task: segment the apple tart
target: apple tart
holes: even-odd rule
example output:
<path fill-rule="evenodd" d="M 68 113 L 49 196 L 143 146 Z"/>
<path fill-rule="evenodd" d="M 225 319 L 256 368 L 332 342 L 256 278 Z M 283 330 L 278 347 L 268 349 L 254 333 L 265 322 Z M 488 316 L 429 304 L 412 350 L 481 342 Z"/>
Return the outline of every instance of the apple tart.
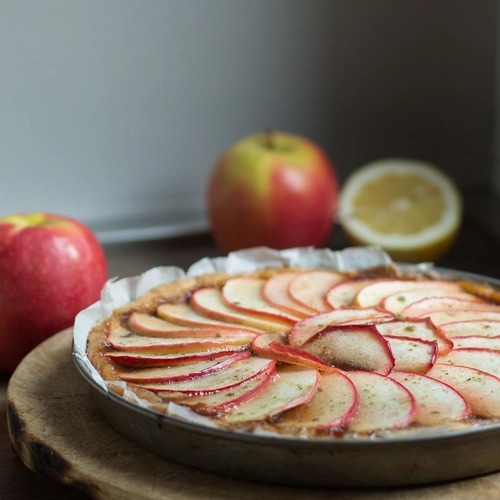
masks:
<path fill-rule="evenodd" d="M 288 252 L 264 253 L 273 259 L 248 258 L 261 253 L 248 251 L 227 260 L 204 261 L 185 274 L 175 272 L 170 282 L 135 290 L 131 301 L 117 293 L 112 299 L 113 306 L 99 304 L 76 320 L 75 336 L 85 329 L 85 356 L 106 388 L 152 410 L 228 430 L 317 438 L 372 437 L 465 428 L 497 421 L 500 416 L 500 308 L 497 291 L 489 286 L 443 275 L 430 266 L 403 267 L 395 265 L 378 249 L 349 249 L 339 252 L 293 249 Z"/>

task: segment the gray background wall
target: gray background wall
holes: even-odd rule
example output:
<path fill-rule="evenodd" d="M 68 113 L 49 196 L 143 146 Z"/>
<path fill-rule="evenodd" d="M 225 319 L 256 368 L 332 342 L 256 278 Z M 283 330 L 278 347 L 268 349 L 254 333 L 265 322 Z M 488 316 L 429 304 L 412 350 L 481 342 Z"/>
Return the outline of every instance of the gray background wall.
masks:
<path fill-rule="evenodd" d="M 0 214 L 45 209 L 74 216 L 92 225 L 134 221 L 163 214 L 203 213 L 205 184 L 214 162 L 223 149 L 241 136 L 270 126 L 306 135 L 323 146 L 334 160 L 341 179 L 362 163 L 385 156 L 406 155 L 433 161 L 451 174 L 464 190 L 486 191 L 493 183 L 497 25 L 497 2 L 493 0 L 420 0 L 416 2 L 401 0 L 0 0 Z"/>

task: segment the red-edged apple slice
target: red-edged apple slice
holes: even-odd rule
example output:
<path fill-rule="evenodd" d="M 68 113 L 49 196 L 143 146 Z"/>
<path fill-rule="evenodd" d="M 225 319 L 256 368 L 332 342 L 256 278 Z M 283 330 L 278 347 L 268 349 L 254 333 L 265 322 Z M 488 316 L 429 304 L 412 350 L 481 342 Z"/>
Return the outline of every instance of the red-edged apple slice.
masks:
<path fill-rule="evenodd" d="M 470 336 L 458 337 L 458 336 L 453 338 L 454 345 L 454 349 L 467 348 L 476 348 L 494 350 L 500 350 L 500 336 L 494 337 L 481 336 L 477 336 L 469 335 Z"/>
<path fill-rule="evenodd" d="M 163 392 L 157 394 L 165 401 L 172 401 L 181 405 L 188 406 L 194 411 L 203 415 L 219 415 L 249 400 L 260 392 L 268 384 L 272 381 L 276 371 L 274 368 L 237 386 L 215 392 L 210 394 L 192 395 L 181 393 L 171 393 Z"/>
<path fill-rule="evenodd" d="M 315 356 L 299 348 L 285 344 L 286 338 L 286 334 L 274 333 L 260 334 L 252 341 L 252 347 L 255 353 L 265 358 L 269 358 L 288 363 L 324 371 L 337 371 L 339 370 L 327 364 Z"/>
<path fill-rule="evenodd" d="M 221 332 L 218 337 L 202 338 L 187 337 L 182 339 L 176 338 L 169 338 L 149 337 L 137 335 L 122 327 L 118 326 L 110 328 L 108 339 L 109 343 L 116 349 L 120 351 L 126 351 L 145 352 L 161 354 L 173 353 L 177 352 L 190 353 L 202 350 L 218 350 L 223 349 L 228 350 L 232 346 L 243 346 L 249 348 L 254 337 L 251 333 L 244 335 L 240 334 L 231 336 L 231 332 Z"/>
<path fill-rule="evenodd" d="M 342 426 L 354 416 L 358 407 L 358 395 L 354 385 L 348 377 L 339 371 L 334 373 L 322 373 L 320 385 L 320 390 L 316 392 L 313 398 L 308 402 L 294 408 L 282 414 L 277 422 L 278 427 L 301 429 L 329 429 Z"/>
<path fill-rule="evenodd" d="M 445 310 L 441 311 L 438 311 L 425 314 L 421 317 L 429 317 L 436 326 L 440 327 L 449 323 L 465 321 L 482 321 L 486 320 L 491 321 L 500 321 L 500 313 L 493 311 L 465 310 L 466 311 L 456 310 Z"/>
<path fill-rule="evenodd" d="M 414 303 L 432 297 L 445 297 L 454 298 L 462 300 L 480 301 L 479 298 L 471 294 L 465 292 L 436 289 L 417 289 L 404 291 L 390 295 L 381 301 L 380 306 L 384 309 L 389 311 L 396 315 L 401 314 L 405 308 Z"/>
<path fill-rule="evenodd" d="M 394 372 L 389 376 L 404 386 L 415 398 L 417 405 L 417 413 L 414 421 L 417 423 L 430 426 L 439 424 L 448 420 L 459 420 L 468 417 L 471 412 L 469 405 L 462 395 L 449 385 L 434 378 L 425 375 L 414 373 Z"/>
<path fill-rule="evenodd" d="M 341 308 L 304 319 L 296 323 L 289 332 L 289 344 L 299 348 L 317 333 L 325 328 L 326 326 L 338 324 L 360 324 L 375 323 L 379 321 L 392 320 L 394 316 L 390 313 L 373 308 L 359 309 L 361 308 Z"/>
<path fill-rule="evenodd" d="M 216 320 L 239 325 L 243 325 L 267 331 L 275 331 L 273 332 L 287 331 L 290 327 L 290 325 L 280 322 L 266 320 L 247 314 L 242 313 L 228 306 L 223 300 L 221 290 L 214 288 L 203 288 L 194 292 L 190 300 L 190 305 L 200 314 Z"/>
<path fill-rule="evenodd" d="M 467 321 L 460 321 L 441 325 L 440 328 L 447 337 L 452 339 L 455 337 L 476 336 L 493 337 L 500 336 L 500 321 L 480 320 L 471 320 Z"/>
<path fill-rule="evenodd" d="M 274 369 L 275 365 L 275 361 L 254 356 L 251 356 L 233 363 L 223 370 L 216 371 L 206 376 L 177 382 L 152 384 L 144 383 L 139 385 L 153 392 L 181 392 L 187 394 L 213 393 L 222 390 L 236 387 L 270 370 Z"/>
<path fill-rule="evenodd" d="M 481 348 L 455 348 L 445 356 L 443 356 L 438 359 L 439 363 L 444 364 L 460 365 L 478 369 L 486 372 L 500 378 L 500 351 Z"/>
<path fill-rule="evenodd" d="M 437 358 L 438 354 L 438 350 L 437 341 L 433 340 L 424 340 L 416 338 L 383 336 L 388 341 L 395 361 L 394 370 L 407 372 L 420 373 L 426 373 L 431 369 Z"/>
<path fill-rule="evenodd" d="M 356 295 L 352 304 L 362 307 L 373 307 L 381 304 L 384 299 L 389 296 L 399 292 L 418 289 L 439 289 L 453 291 L 463 291 L 459 284 L 452 282 L 437 280 L 379 280 L 361 289 Z"/>
<path fill-rule="evenodd" d="M 335 271 L 323 270 L 312 270 L 302 272 L 290 282 L 289 288 L 289 292 L 293 299 L 312 311 L 317 313 L 330 310 L 331 308 L 326 301 L 325 297 L 328 291 L 334 286 L 346 278 L 343 274 Z"/>
<path fill-rule="evenodd" d="M 431 341 L 436 341 L 438 346 L 438 352 L 441 356 L 447 354 L 453 347 L 453 342 L 445 336 L 443 332 L 433 324 L 431 320 L 427 318 L 422 318 L 388 322 L 386 323 L 380 323 L 376 325 L 377 330 L 384 336 L 398 337 L 419 339 Z"/>
<path fill-rule="evenodd" d="M 413 303 L 403 309 L 401 314 L 405 317 L 419 317 L 428 316 L 434 312 L 447 310 L 466 311 L 488 311 L 500 313 L 500 306 L 479 301 L 480 300 L 465 300 L 452 297 L 429 297 Z"/>
<path fill-rule="evenodd" d="M 346 424 L 348 432 L 365 433 L 383 429 L 393 429 L 402 427 L 411 423 L 417 414 L 417 405 L 414 397 L 403 385 L 390 378 L 374 372 L 360 371 L 346 373 L 353 383 L 359 396 L 359 404 L 357 413 Z"/>
<path fill-rule="evenodd" d="M 235 353 L 225 358 L 219 358 L 187 364 L 170 366 L 162 368 L 158 367 L 151 367 L 140 369 L 120 370 L 116 370 L 119 377 L 123 380 L 140 384 L 149 383 L 164 383 L 176 382 L 198 378 L 217 372 L 226 368 L 235 362 L 250 356 L 249 351 Z"/>
<path fill-rule="evenodd" d="M 347 325 L 337 326 L 327 326 L 310 339 L 302 348 L 314 355 L 328 364 L 343 370 L 363 370 L 380 373 L 386 375 L 394 368 L 394 359 L 388 342 L 379 333 L 373 325 Z"/>
<path fill-rule="evenodd" d="M 311 309 L 304 306 L 299 303 L 292 298 L 289 292 L 289 287 L 291 280 L 298 276 L 299 272 L 283 272 L 275 275 L 268 279 L 263 289 L 263 297 L 269 304 L 294 315 L 302 318 L 309 317 L 313 313 Z"/>
<path fill-rule="evenodd" d="M 216 325 L 210 326 L 189 327 L 181 325 L 177 325 L 173 323 L 149 314 L 135 312 L 129 317 L 128 324 L 129 330 L 138 335 L 153 337 L 175 338 L 192 337 L 215 337 L 220 334 L 221 328 Z M 235 335 L 242 334 L 248 336 L 250 330 L 239 329 L 232 324 L 231 329 L 227 328 L 228 325 L 224 325 L 223 331 L 230 331 Z"/>
<path fill-rule="evenodd" d="M 344 306 L 351 306 L 356 295 L 360 290 L 369 284 L 373 283 L 374 279 L 362 279 L 358 280 L 350 280 L 339 283 L 335 285 L 327 292 L 325 297 L 326 301 L 333 310 Z"/>
<path fill-rule="evenodd" d="M 464 366 L 436 363 L 427 375 L 437 380 L 439 380 L 451 386 L 462 395 L 469 405 L 473 415 L 488 418 L 500 417 L 500 378 L 483 371 Z"/>
<path fill-rule="evenodd" d="M 212 328 L 232 330 L 234 331 L 235 325 L 226 321 L 219 321 L 200 314 L 193 309 L 189 304 L 183 303 L 166 303 L 157 307 L 157 315 L 164 320 L 169 321 L 178 325 L 195 328 Z M 238 324 L 237 329 L 257 333 L 261 333 L 265 330 L 245 325 Z"/>
<path fill-rule="evenodd" d="M 248 348 L 244 345 L 237 346 L 233 345 L 226 349 L 224 345 L 219 351 L 213 349 L 204 351 L 183 353 L 176 352 L 168 354 L 161 354 L 127 351 L 113 351 L 105 354 L 106 357 L 118 364 L 129 367 L 164 366 L 168 366 L 195 363 L 201 361 L 206 361 L 228 356 L 236 352 L 240 352 Z"/>
<path fill-rule="evenodd" d="M 261 421 L 266 420 L 284 411 L 305 403 L 309 401 L 317 391 L 320 383 L 320 373 L 316 370 L 306 369 L 291 366 L 289 367 L 281 367 L 278 371 L 273 381 L 269 384 L 253 398 L 224 415 L 221 421 L 227 424 L 241 424 L 252 421 Z"/>
<path fill-rule="evenodd" d="M 263 297 L 263 290 L 267 280 L 248 277 L 239 277 L 228 280 L 222 288 L 222 297 L 226 305 L 240 312 L 259 317 L 263 319 L 283 323 L 289 327 L 294 325 L 301 317 L 286 313 L 266 302 Z"/>

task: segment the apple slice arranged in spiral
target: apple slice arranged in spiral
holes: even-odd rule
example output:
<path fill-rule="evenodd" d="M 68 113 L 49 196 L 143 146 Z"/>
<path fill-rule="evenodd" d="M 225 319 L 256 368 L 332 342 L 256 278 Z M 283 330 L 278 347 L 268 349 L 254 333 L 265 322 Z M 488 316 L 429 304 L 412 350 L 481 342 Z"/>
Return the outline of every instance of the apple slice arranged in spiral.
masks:
<path fill-rule="evenodd" d="M 452 339 L 455 337 L 478 336 L 491 337 L 496 337 L 500 336 L 500 321 L 482 320 L 471 320 L 467 321 L 461 321 L 449 323 L 441 325 L 440 329 L 448 338 Z"/>
<path fill-rule="evenodd" d="M 392 337 L 387 335 L 383 337 L 388 341 L 395 363 L 392 370 L 417 373 L 425 373 L 429 371 L 436 361 L 438 354 L 438 348 L 437 341 L 433 340 L 425 340 L 417 338 L 401 337 Z"/>
<path fill-rule="evenodd" d="M 394 368 L 395 361 L 388 343 L 373 325 L 335 325 L 324 328 L 301 347 L 328 364 L 343 370 L 365 370 L 369 372 L 375 372 L 386 375 Z"/>
<path fill-rule="evenodd" d="M 326 301 L 332 309 L 337 309 L 346 306 L 351 306 L 354 298 L 361 289 L 370 284 L 374 283 L 374 279 L 361 279 L 357 280 L 349 280 L 341 282 L 333 286 L 326 294 L 325 299 Z"/>
<path fill-rule="evenodd" d="M 481 370 L 496 376 L 500 378 L 500 351 L 496 350 L 480 348 L 471 348 L 455 348 L 446 355 L 439 358 L 439 363 L 465 366 Z"/>
<path fill-rule="evenodd" d="M 494 337 L 480 336 L 468 335 L 470 336 L 458 337 L 453 338 L 454 345 L 454 349 L 469 348 L 475 348 L 493 350 L 500 351 L 500 336 Z"/>
<path fill-rule="evenodd" d="M 436 311 L 434 312 L 426 313 L 421 317 L 429 317 L 434 325 L 440 328 L 444 325 L 451 323 L 470 321 L 500 321 L 500 313 L 495 311 L 469 310 L 452 310 L 448 309 L 446 310 Z"/>
<path fill-rule="evenodd" d="M 425 375 L 414 373 L 394 372 L 389 376 L 404 386 L 415 398 L 417 405 L 417 413 L 415 417 L 415 422 L 425 425 L 436 425 L 448 420 L 459 420 L 468 417 L 471 413 L 469 405 L 462 395 L 449 385 Z"/>
<path fill-rule="evenodd" d="M 345 424 L 349 431 L 360 433 L 370 432 L 382 429 L 391 429 L 403 427 L 413 421 L 417 413 L 417 404 L 415 398 L 403 385 L 392 379 L 378 373 L 365 371 L 352 371 L 347 374 L 354 385 L 359 397 L 359 405 L 357 413 Z"/>
<path fill-rule="evenodd" d="M 340 372 L 333 373 L 322 373 L 321 377 L 320 388 L 315 394 L 310 401 L 285 412 L 279 419 L 277 425 L 282 428 L 288 428 L 301 429 L 305 428 L 312 429 L 329 429 L 345 425 L 355 414 L 358 408 L 359 401 L 358 394 L 352 382 L 347 376 Z"/>
<path fill-rule="evenodd" d="M 428 316 L 434 312 L 439 311 L 451 310 L 458 311 L 470 311 L 493 312 L 500 313 L 500 306 L 483 302 L 478 300 L 465 300 L 452 297 L 431 297 L 429 298 L 425 298 L 419 301 L 415 302 L 404 308 L 401 314 L 406 318 L 413 317 L 419 317 Z"/>

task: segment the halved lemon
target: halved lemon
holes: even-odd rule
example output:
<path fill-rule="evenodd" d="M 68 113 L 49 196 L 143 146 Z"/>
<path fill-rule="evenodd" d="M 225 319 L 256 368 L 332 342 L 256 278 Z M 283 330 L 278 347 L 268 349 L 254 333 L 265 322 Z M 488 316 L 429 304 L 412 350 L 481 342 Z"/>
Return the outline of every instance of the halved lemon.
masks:
<path fill-rule="evenodd" d="M 459 230 L 462 218 L 462 197 L 453 180 L 435 166 L 418 160 L 401 158 L 388 158 L 367 164 L 354 171 L 345 181 L 342 186 L 339 200 L 338 217 L 346 236 L 353 245 L 376 245 L 385 250 L 395 261 L 410 262 L 435 261 L 445 253 L 452 244 Z"/>

